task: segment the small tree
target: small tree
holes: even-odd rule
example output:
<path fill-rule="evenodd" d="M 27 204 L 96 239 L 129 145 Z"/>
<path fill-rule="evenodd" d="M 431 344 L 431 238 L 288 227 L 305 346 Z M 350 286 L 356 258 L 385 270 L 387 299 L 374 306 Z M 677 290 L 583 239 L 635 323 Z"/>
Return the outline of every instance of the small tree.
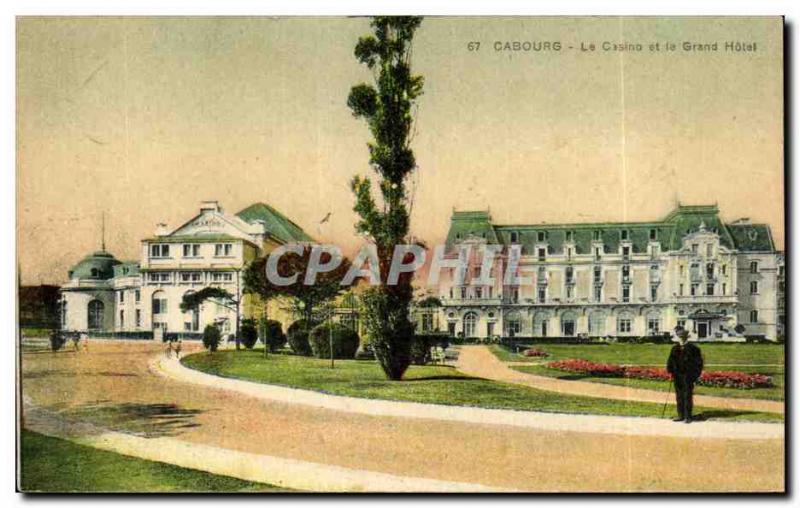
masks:
<path fill-rule="evenodd" d="M 274 352 L 285 345 L 286 341 L 286 336 L 283 331 L 281 323 L 276 320 L 263 319 L 261 323 L 262 334 L 261 332 L 262 339 L 265 345 L 265 357 L 267 351 Z"/>
<path fill-rule="evenodd" d="M 217 351 L 221 338 L 221 334 L 219 329 L 216 325 L 210 324 L 205 327 L 203 334 L 203 346 L 207 349 L 212 353 Z"/>
<path fill-rule="evenodd" d="M 309 334 L 309 341 L 314 355 L 318 358 L 330 358 L 331 354 L 330 347 L 333 342 L 333 358 L 353 359 L 359 346 L 359 337 L 357 333 L 349 327 L 336 323 L 323 323 L 313 328 Z"/>
<path fill-rule="evenodd" d="M 253 349 L 258 340 L 258 332 L 256 328 L 255 320 L 251 319 L 243 319 L 240 330 L 241 332 L 241 341 L 245 348 L 249 349 Z"/>

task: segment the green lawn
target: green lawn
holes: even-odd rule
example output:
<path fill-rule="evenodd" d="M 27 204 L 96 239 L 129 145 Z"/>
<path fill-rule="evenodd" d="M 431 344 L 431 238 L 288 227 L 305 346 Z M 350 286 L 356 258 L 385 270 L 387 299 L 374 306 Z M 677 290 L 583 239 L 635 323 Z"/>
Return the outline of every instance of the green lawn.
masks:
<path fill-rule="evenodd" d="M 783 370 L 779 368 L 760 367 L 744 369 L 748 372 L 760 373 L 772 376 L 775 386 L 770 388 L 742 389 L 711 387 L 696 385 L 695 394 L 718 396 L 722 397 L 745 398 L 776 400 L 784 400 L 784 377 Z M 670 382 L 666 381 L 620 378 L 596 377 L 585 377 L 578 374 L 548 368 L 544 365 L 532 365 L 528 366 L 511 366 L 516 370 L 527 373 L 544 376 L 570 380 L 577 380 L 610 384 L 663 391 L 671 391 Z"/>
<path fill-rule="evenodd" d="M 550 361 L 573 358 L 599 362 L 632 365 L 646 365 L 665 366 L 672 344 L 619 344 L 597 345 L 559 344 L 542 344 L 535 346 L 551 355 L 544 360 Z M 736 367 L 744 365 L 784 365 L 784 346 L 767 344 L 699 344 L 706 363 L 721 365 L 712 370 L 738 370 L 749 371 L 747 367 Z M 489 347 L 501 361 L 519 361 L 541 362 L 542 358 L 529 358 L 509 351 L 501 346 L 495 345 Z"/>
<path fill-rule="evenodd" d="M 407 372 L 404 381 L 387 381 L 378 364 L 372 361 L 336 360 L 336 369 L 330 369 L 328 360 L 280 354 L 271 355 L 266 360 L 260 350 L 249 351 L 219 351 L 213 354 L 204 352 L 187 356 L 181 360 L 186 366 L 215 375 L 319 391 L 334 394 L 369 398 L 503 409 L 532 410 L 550 412 L 636 416 L 660 416 L 662 408 L 660 404 L 632 402 L 567 395 L 467 376 L 448 366 L 411 366 Z M 703 412 L 711 418 L 782 421 L 782 415 L 736 411 L 723 411 L 698 408 L 698 414 Z M 669 409 L 665 417 L 672 417 Z"/>
<path fill-rule="evenodd" d="M 51 493 L 74 492 L 264 492 L 283 490 L 276 487 L 179 467 L 167 464 L 134 458 L 81 445 L 29 431 L 23 430 L 21 436 L 21 487 L 24 492 L 42 492 Z"/>

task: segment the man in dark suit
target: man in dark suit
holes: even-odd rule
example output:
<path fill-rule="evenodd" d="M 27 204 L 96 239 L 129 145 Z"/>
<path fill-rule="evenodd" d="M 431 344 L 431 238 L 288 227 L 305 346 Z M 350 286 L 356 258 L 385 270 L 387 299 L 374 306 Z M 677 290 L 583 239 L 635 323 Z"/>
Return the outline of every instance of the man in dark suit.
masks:
<path fill-rule="evenodd" d="M 700 349 L 687 341 L 689 332 L 679 327 L 675 332 L 680 342 L 673 346 L 667 364 L 667 371 L 672 375 L 676 396 L 678 415 L 673 421 L 692 422 L 693 392 L 694 384 L 701 375 L 703 367 L 703 359 Z"/>

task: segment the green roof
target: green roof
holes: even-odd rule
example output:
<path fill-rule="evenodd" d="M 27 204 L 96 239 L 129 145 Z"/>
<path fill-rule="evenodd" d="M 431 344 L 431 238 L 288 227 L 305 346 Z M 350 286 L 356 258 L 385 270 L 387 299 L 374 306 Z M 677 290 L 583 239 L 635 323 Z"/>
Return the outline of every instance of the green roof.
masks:
<path fill-rule="evenodd" d="M 268 233 L 286 243 L 297 242 L 309 242 L 313 240 L 303 229 L 272 207 L 264 203 L 259 202 L 251 205 L 235 214 L 240 218 L 246 222 L 251 223 L 256 220 L 260 220 L 264 222 Z"/>
<path fill-rule="evenodd" d="M 512 232 L 518 235 L 517 242 L 526 254 L 533 253 L 540 234 L 544 234 L 544 242 L 548 244 L 550 254 L 560 254 L 568 232 L 571 232 L 577 254 L 590 253 L 595 232 L 599 232 L 602 239 L 604 252 L 617 252 L 622 238 L 623 230 L 627 232 L 634 253 L 646 252 L 652 232 L 664 251 L 680 250 L 684 236 L 700 229 L 701 223 L 709 230 L 719 234 L 721 245 L 743 251 L 774 250 L 768 225 L 727 225 L 722 222 L 716 205 L 683 205 L 676 208 L 661 221 L 647 222 L 623 222 L 493 225 L 487 211 L 454 211 L 446 242 L 449 249 L 457 241 L 472 235 L 484 237 L 490 243 L 510 244 Z"/>
<path fill-rule="evenodd" d="M 252 244 L 252 242 L 242 238 L 226 234 L 217 233 L 201 234 L 189 235 L 181 235 L 158 237 L 152 237 L 146 239 L 143 241 L 165 243 L 197 243 L 220 242 L 228 242 L 241 241 Z"/>
<path fill-rule="evenodd" d="M 92 253 L 83 259 L 69 270 L 68 275 L 69 279 L 85 279 L 104 280 L 111 279 L 114 275 L 114 266 L 121 264 L 113 255 L 103 250 Z"/>
<path fill-rule="evenodd" d="M 119 264 L 114 266 L 113 270 L 115 278 L 120 277 L 134 276 L 140 274 L 140 266 L 138 262 L 134 261 L 124 261 Z"/>

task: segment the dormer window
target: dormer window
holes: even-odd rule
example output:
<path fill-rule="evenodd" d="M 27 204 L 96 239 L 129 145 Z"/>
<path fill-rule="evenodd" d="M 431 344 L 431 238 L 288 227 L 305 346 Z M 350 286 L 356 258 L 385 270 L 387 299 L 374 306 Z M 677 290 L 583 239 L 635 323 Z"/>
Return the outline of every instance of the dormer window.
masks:
<path fill-rule="evenodd" d="M 232 244 L 228 243 L 223 244 L 215 244 L 215 257 L 228 257 L 232 255 Z"/>
<path fill-rule="evenodd" d="M 183 244 L 183 257 L 199 257 L 200 249 L 200 244 Z"/>
<path fill-rule="evenodd" d="M 597 230 L 593 231 L 593 240 L 596 241 L 601 241 L 602 237 L 602 233 L 600 230 Z"/>
<path fill-rule="evenodd" d="M 573 231 L 566 231 L 566 241 L 568 242 L 572 242 L 573 240 Z"/>
<path fill-rule="evenodd" d="M 629 231 L 624 229 L 620 232 L 620 236 L 622 241 L 626 241 L 629 240 Z"/>
<path fill-rule="evenodd" d="M 513 230 L 510 234 L 510 241 L 515 244 L 519 242 L 519 236 L 518 232 L 514 231 Z"/>
<path fill-rule="evenodd" d="M 170 254 L 169 251 L 169 244 L 151 244 L 150 249 L 150 258 L 168 258 Z"/>
<path fill-rule="evenodd" d="M 547 236 L 545 231 L 541 231 L 537 232 L 537 240 L 538 242 L 542 242 L 546 241 Z"/>
<path fill-rule="evenodd" d="M 654 241 L 657 240 L 657 229 L 653 228 L 649 230 L 649 237 L 650 241 Z"/>
<path fill-rule="evenodd" d="M 541 261 L 545 261 L 547 249 L 545 248 L 538 248 L 537 253 L 538 251 L 538 260 Z"/>

